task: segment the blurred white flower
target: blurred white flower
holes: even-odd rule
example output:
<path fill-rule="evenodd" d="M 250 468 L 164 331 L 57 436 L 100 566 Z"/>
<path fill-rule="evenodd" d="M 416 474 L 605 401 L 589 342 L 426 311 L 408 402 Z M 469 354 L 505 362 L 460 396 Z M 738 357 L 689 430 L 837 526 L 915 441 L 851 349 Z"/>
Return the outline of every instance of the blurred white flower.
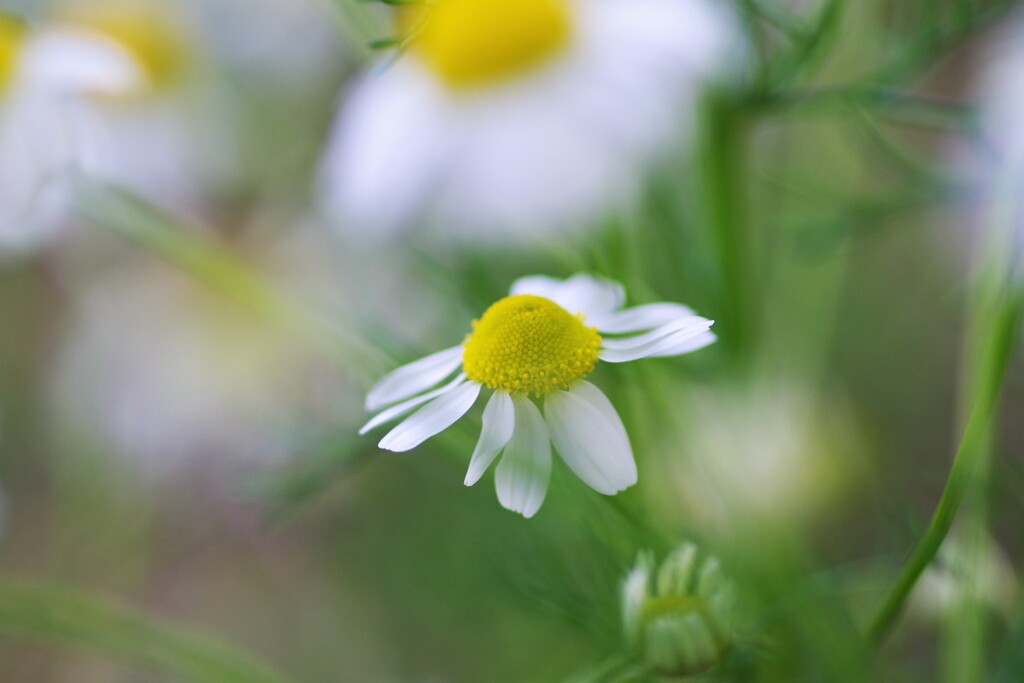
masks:
<path fill-rule="evenodd" d="M 338 417 L 357 410 L 359 394 L 292 337 L 279 332 L 177 272 L 149 267 L 107 272 L 77 292 L 68 332 L 60 347 L 50 388 L 59 423 L 83 443 L 91 443 L 131 464 L 135 472 L 157 479 L 197 465 L 213 471 L 272 464 L 294 452 L 297 436 L 355 426 L 338 424 Z M 306 254 L 301 267 L 318 269 L 314 243 L 295 244 L 291 240 L 271 246 L 268 267 L 294 275 L 300 252 Z M 319 282 L 303 285 L 303 289 L 320 286 Z M 300 269 L 299 280 L 310 274 Z"/>
<path fill-rule="evenodd" d="M 978 95 L 981 104 L 982 124 L 987 139 L 996 155 L 995 162 L 988 166 L 986 179 L 998 203 L 1012 205 L 1014 220 L 1014 238 L 1018 247 L 1017 252 L 1024 261 L 1024 76 L 1024 15 L 1006 25 L 989 49 L 988 62 L 983 74 Z"/>
<path fill-rule="evenodd" d="M 1018 169 L 1024 169 L 1024 78 L 1020 77 L 1024 69 L 1024 16 L 1006 27 L 990 49 L 988 64 L 982 79 L 980 92 L 983 124 L 995 147 L 997 153 L 1003 162 Z"/>
<path fill-rule="evenodd" d="M 28 249 L 44 241 L 60 227 L 71 197 L 71 174 L 87 171 L 102 155 L 92 131 L 91 103 L 99 98 L 123 95 L 139 90 L 144 82 L 143 72 L 127 52 L 109 40 L 91 32 L 59 28 L 36 31 L 0 13 L 0 250 Z"/>
<path fill-rule="evenodd" d="M 646 168 L 675 144 L 687 129 L 698 85 L 741 54 L 733 19 L 723 4 L 704 0 L 516 0 L 497 4 L 488 0 L 443 0 L 406 9 L 400 16 L 409 41 L 406 52 L 356 83 L 340 111 L 322 169 L 325 201 L 344 227 L 363 232 L 387 232 L 426 222 L 448 232 L 470 237 L 580 227 L 633 196 Z"/>
<path fill-rule="evenodd" d="M 472 407 L 484 387 L 494 391 L 483 412 L 483 427 L 465 479 L 466 486 L 475 484 L 494 460 L 504 453 L 494 475 L 500 505 L 531 518 L 545 499 L 550 475 L 552 443 L 571 470 L 594 490 L 610 496 L 636 483 L 637 472 L 629 440 L 619 416 L 605 394 L 585 379 L 600 360 L 614 363 L 687 353 L 713 343 L 712 322 L 675 303 L 656 303 L 623 309 L 625 294 L 620 284 L 579 274 L 564 281 L 537 275 L 515 281 L 508 296 L 488 308 L 463 343 L 399 368 L 385 377 L 367 394 L 366 410 L 386 408 L 360 429 L 361 434 L 420 408 L 385 435 L 378 446 L 395 452 L 409 451 L 455 423 Z M 543 398 L 543 416 L 531 397 Z"/>
<path fill-rule="evenodd" d="M 739 392 L 733 387 L 716 388 L 694 396 L 695 415 L 682 433 L 688 458 L 677 458 L 668 463 L 675 484 L 667 494 L 691 507 L 687 513 L 720 529 L 734 529 L 740 524 L 762 525 L 771 520 L 786 525 L 812 522 L 836 504 L 855 485 L 862 467 L 859 433 L 841 404 L 825 401 L 799 382 L 761 379 Z"/>
<path fill-rule="evenodd" d="M 937 621 L 943 619 L 964 599 L 975 600 L 998 612 L 1011 613 L 1018 591 L 1017 579 L 1013 567 L 1005 553 L 987 533 L 971 542 L 962 532 L 962 527 L 958 527 L 944 542 L 935 561 L 931 563 L 914 588 L 909 605 L 911 614 L 925 621 Z"/>
<path fill-rule="evenodd" d="M 162 15 L 145 12 L 112 14 L 95 3 L 87 13 L 69 12 L 66 20 L 38 27 L 0 20 L 0 55 L 8 55 L 9 75 L 5 80 L 0 71 L 0 250 L 19 251 L 39 247 L 68 225 L 74 184 L 79 178 L 98 178 L 121 185 L 166 208 L 189 210 L 198 208 L 210 175 L 225 168 L 230 136 L 209 133 L 213 118 L 182 88 L 192 51 L 183 33 Z"/>

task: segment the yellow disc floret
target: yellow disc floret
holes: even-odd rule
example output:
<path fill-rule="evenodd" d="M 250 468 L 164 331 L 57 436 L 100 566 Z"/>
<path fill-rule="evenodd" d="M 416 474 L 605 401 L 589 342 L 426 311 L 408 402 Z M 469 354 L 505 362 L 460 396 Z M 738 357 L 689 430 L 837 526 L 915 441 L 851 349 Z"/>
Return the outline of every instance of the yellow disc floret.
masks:
<path fill-rule="evenodd" d="M 450 86 L 456 88 L 469 88 L 492 84 L 532 69 L 546 62 L 567 46 L 571 36 L 571 11 L 568 0 L 438 0 L 415 11 L 419 13 L 416 21 L 410 21 L 408 16 L 399 21 L 415 32 L 414 52 L 425 62 Z"/>
<path fill-rule="evenodd" d="M 544 395 L 556 389 L 565 389 L 573 382 L 589 375 L 596 365 L 601 339 L 595 328 L 586 327 L 582 316 L 572 314 L 546 298 L 530 295 L 517 295 L 505 298 L 492 305 L 479 320 L 473 322 L 473 331 L 464 343 L 463 366 L 468 378 L 489 388 L 520 394 Z"/>
<path fill-rule="evenodd" d="M 0 94 L 2 94 L 14 76 L 20 49 L 25 36 L 26 30 L 25 24 L 15 17 L 0 10 Z"/>

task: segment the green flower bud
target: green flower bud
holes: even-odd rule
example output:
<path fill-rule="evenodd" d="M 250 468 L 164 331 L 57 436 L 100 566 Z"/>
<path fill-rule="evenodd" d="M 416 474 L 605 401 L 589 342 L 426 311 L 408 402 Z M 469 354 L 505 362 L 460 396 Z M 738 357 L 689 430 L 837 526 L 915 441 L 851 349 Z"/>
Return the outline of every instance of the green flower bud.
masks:
<path fill-rule="evenodd" d="M 648 552 L 640 554 L 636 563 L 625 579 L 622 590 L 624 630 L 628 646 L 634 656 L 664 675 L 692 675 L 706 670 L 720 661 L 733 643 L 732 613 L 735 600 L 734 585 L 724 577 L 717 559 L 700 553 L 693 543 L 685 543 L 674 551 L 657 568 L 653 555 Z"/>

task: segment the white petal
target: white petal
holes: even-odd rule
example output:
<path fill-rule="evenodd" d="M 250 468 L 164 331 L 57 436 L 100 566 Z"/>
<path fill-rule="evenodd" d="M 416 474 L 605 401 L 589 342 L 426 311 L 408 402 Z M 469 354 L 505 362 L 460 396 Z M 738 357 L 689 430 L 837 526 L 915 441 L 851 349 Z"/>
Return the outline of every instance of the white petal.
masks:
<path fill-rule="evenodd" d="M 462 362 L 462 346 L 457 346 L 436 353 L 396 369 L 380 380 L 368 393 L 365 404 L 367 410 L 372 411 L 391 403 L 406 399 L 439 383 L 458 369 Z"/>
<path fill-rule="evenodd" d="M 88 31 L 68 29 L 50 29 L 28 40 L 19 61 L 18 87 L 52 93 L 124 94 L 141 88 L 145 81 L 141 67 L 134 61 L 129 53 L 116 43 L 99 34 Z"/>
<path fill-rule="evenodd" d="M 359 430 L 358 434 L 362 435 L 381 425 L 399 417 L 417 407 L 458 387 L 466 378 L 465 373 L 460 373 L 454 380 L 440 388 L 420 395 L 406 401 L 393 405 L 372 418 Z"/>
<path fill-rule="evenodd" d="M 43 244 L 64 228 L 71 208 L 73 170 L 78 162 L 77 144 L 69 118 L 73 108 L 64 106 L 64 98 L 27 92 L 9 93 L 0 107 L 0 250 L 28 250 Z"/>
<path fill-rule="evenodd" d="M 573 95 L 565 91 L 575 86 L 577 69 L 567 69 L 566 74 L 556 68 L 557 74 L 548 79 L 537 73 L 513 86 L 462 98 L 453 114 L 451 140 L 454 149 L 434 201 L 433 220 L 447 232 L 454 232 L 470 238 L 550 240 L 554 230 L 579 230 L 599 219 L 610 205 L 616 205 L 635 194 L 637 172 L 606 139 L 590 117 L 581 117 Z"/>
<path fill-rule="evenodd" d="M 622 52 L 623 70 L 628 68 L 640 76 L 650 78 L 657 76 L 663 80 L 674 77 L 669 83 L 706 78 L 725 72 L 727 68 L 741 65 L 745 57 L 739 29 L 732 13 L 723 3 L 705 0 L 634 0 L 628 3 L 607 0 L 594 3 L 594 11 L 590 21 L 605 39 L 605 44 Z"/>
<path fill-rule="evenodd" d="M 620 417 L 608 398 L 598 387 L 585 380 L 581 380 L 570 386 L 570 393 L 584 399 L 600 412 L 607 422 L 613 426 L 628 446 L 628 436 Z"/>
<path fill-rule="evenodd" d="M 564 281 L 544 276 L 529 276 L 521 278 L 514 282 L 510 291 L 510 295 L 531 294 L 547 298 L 573 314 L 582 313 L 589 319 L 606 316 L 623 305 L 625 298 L 624 289 L 620 283 L 579 273 Z"/>
<path fill-rule="evenodd" d="M 626 362 L 642 358 L 680 352 L 671 351 L 686 345 L 684 343 L 706 333 L 714 322 L 696 316 L 687 320 L 671 322 L 651 332 L 633 337 L 613 339 L 605 338 L 602 342 L 602 347 L 598 358 L 607 362 Z"/>
<path fill-rule="evenodd" d="M 668 302 L 662 302 L 633 307 L 588 320 L 588 324 L 596 326 L 601 333 L 624 333 L 651 330 L 673 321 L 694 317 L 694 311 L 688 307 L 680 304 Z"/>
<path fill-rule="evenodd" d="M 411 59 L 403 59 L 385 68 L 376 70 L 354 85 L 336 118 L 321 169 L 320 180 L 324 204 L 340 221 L 340 228 L 368 237 L 389 235 L 411 223 L 426 207 L 442 179 L 449 152 L 446 104 L 433 79 L 419 69 Z"/>
<path fill-rule="evenodd" d="M 557 293 L 559 287 L 563 284 L 563 280 L 547 276 L 537 275 L 522 277 L 514 281 L 510 289 L 510 295 L 516 295 L 529 294 L 542 297 L 547 298 L 553 301 Z"/>
<path fill-rule="evenodd" d="M 569 392 L 557 391 L 548 395 L 544 407 L 545 417 L 555 448 L 569 467 L 588 485 L 603 494 L 611 495 L 628 487 L 637 482 L 637 470 L 630 445 L 621 421 L 603 394 L 591 385 L 579 387 L 574 386 Z"/>
<path fill-rule="evenodd" d="M 698 316 L 692 316 L 688 318 L 673 320 L 655 329 L 642 334 L 622 337 L 607 337 L 602 340 L 602 348 L 614 350 L 631 350 L 663 339 L 679 332 L 690 331 L 702 332 L 709 328 L 713 322 Z"/>
<path fill-rule="evenodd" d="M 481 434 L 471 459 L 464 482 L 466 486 L 471 486 L 477 482 L 512 436 L 515 424 L 515 412 L 511 397 L 506 392 L 496 391 L 488 402 L 483 413 L 483 422 Z"/>
<path fill-rule="evenodd" d="M 550 441 L 543 417 L 530 399 L 516 396 L 513 400 L 515 408 L 515 424 L 514 431 L 495 473 L 495 481 L 498 498 L 502 506 L 529 518 L 533 516 L 541 506 L 546 494 L 550 477 L 551 463 Z"/>
<path fill-rule="evenodd" d="M 465 414 L 472 406 L 480 392 L 480 385 L 473 382 L 467 382 L 433 400 L 394 428 L 380 441 L 379 447 L 385 450 L 400 452 L 411 450 L 427 439 L 439 433 L 453 424 Z"/>
<path fill-rule="evenodd" d="M 564 282 L 555 295 L 554 301 L 571 313 L 582 313 L 587 317 L 597 317 L 611 312 L 621 307 L 625 300 L 624 289 L 620 283 L 609 280 L 597 278 L 581 273 L 573 276 Z"/>
<path fill-rule="evenodd" d="M 713 332 L 707 331 L 692 338 L 686 339 L 673 346 L 668 347 L 649 356 L 650 357 L 663 357 L 680 355 L 701 349 L 713 343 L 717 340 L 717 336 Z"/>

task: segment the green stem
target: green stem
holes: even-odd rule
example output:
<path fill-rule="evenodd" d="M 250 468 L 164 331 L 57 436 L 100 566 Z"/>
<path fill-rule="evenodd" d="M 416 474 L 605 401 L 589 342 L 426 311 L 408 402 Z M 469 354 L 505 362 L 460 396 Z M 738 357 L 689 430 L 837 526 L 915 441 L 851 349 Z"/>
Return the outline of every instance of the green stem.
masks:
<path fill-rule="evenodd" d="M 109 230 L 152 252 L 258 316 L 295 334 L 344 369 L 369 382 L 379 374 L 374 370 L 392 365 L 387 356 L 367 342 L 288 297 L 266 282 L 226 249 L 185 229 L 172 217 L 141 199 L 115 186 L 83 182 L 78 188 L 76 208 L 81 216 L 91 223 Z"/>
<path fill-rule="evenodd" d="M 870 627 L 869 640 L 875 648 L 882 643 L 893 627 L 912 589 L 923 572 L 934 558 L 947 535 L 966 492 L 973 480 L 975 467 L 984 454 L 996 416 L 997 405 L 1024 311 L 1024 293 L 1020 287 L 1014 287 L 1003 296 L 989 336 L 982 349 L 972 409 L 946 485 L 925 535 L 918 543 Z"/>
<path fill-rule="evenodd" d="M 24 582 L 1 581 L 0 586 L 0 633 L 10 636 L 48 640 L 96 651 L 141 667 L 198 683 L 287 683 L 288 679 L 256 660 L 223 644 L 193 633 L 155 622 L 132 610 L 58 586 Z"/>

